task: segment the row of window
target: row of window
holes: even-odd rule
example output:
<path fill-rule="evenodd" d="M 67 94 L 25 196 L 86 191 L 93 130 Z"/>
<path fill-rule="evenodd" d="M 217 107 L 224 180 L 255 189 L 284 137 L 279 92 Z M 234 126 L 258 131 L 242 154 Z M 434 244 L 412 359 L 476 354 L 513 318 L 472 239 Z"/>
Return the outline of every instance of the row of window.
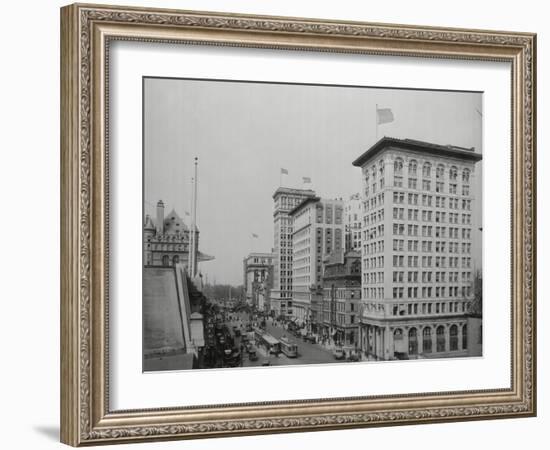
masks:
<path fill-rule="evenodd" d="M 364 231 L 363 232 L 363 239 L 366 241 L 378 238 L 384 236 L 384 224 L 380 224 L 380 225 L 373 227 L 370 228 Z"/>
<path fill-rule="evenodd" d="M 410 221 L 419 221 L 419 217 L 421 217 L 421 221 L 426 222 L 430 222 L 434 219 L 436 223 L 442 223 L 446 222 L 448 216 L 449 223 L 457 223 L 460 216 L 462 217 L 462 224 L 471 224 L 471 214 L 467 214 L 449 213 L 437 211 L 412 209 L 407 209 L 407 219 Z M 405 208 L 393 207 L 393 219 L 398 220 L 405 220 Z M 369 225 L 369 219 L 376 219 L 380 220 L 384 218 L 383 209 L 381 215 L 380 212 L 365 216 L 365 224 Z"/>
<path fill-rule="evenodd" d="M 407 231 L 407 236 L 419 236 L 419 230 L 421 230 L 421 237 L 433 237 L 433 231 L 435 231 L 435 238 L 446 238 L 447 227 L 425 225 L 421 226 L 412 224 L 393 223 L 393 235 L 400 236 L 405 235 L 405 228 Z M 459 228 L 449 227 L 449 238 L 458 238 L 458 232 Z M 470 215 L 462 215 L 465 216 L 469 216 L 463 218 L 463 225 L 471 225 L 471 219 Z M 468 228 L 468 232 L 463 233 L 464 238 L 470 239 L 471 232 Z M 367 241 L 371 238 L 365 231 L 364 239 Z"/>
<path fill-rule="evenodd" d="M 365 226 L 379 222 L 383 221 L 384 219 L 384 209 L 382 208 L 378 210 L 364 216 L 363 221 Z"/>
<path fill-rule="evenodd" d="M 368 211 L 375 208 L 379 206 L 383 206 L 384 204 L 384 193 L 382 192 L 377 195 L 363 202 L 363 207 L 364 211 Z M 367 195 L 368 197 L 368 192 Z"/>
<path fill-rule="evenodd" d="M 365 171 L 365 178 L 369 180 L 370 176 L 376 178 L 378 174 L 383 177 L 385 168 L 383 159 L 378 162 L 378 168 L 375 163 L 370 169 Z M 421 165 L 422 177 L 431 177 L 432 175 L 433 166 L 431 162 L 426 161 Z M 419 164 L 415 159 L 411 159 L 408 163 L 408 174 L 412 176 L 416 176 L 419 170 Z M 404 170 L 404 161 L 401 157 L 397 157 L 394 161 L 394 174 L 403 174 Z M 435 172 L 436 178 L 440 179 L 444 177 L 446 170 L 444 164 L 440 163 L 436 165 Z M 449 169 L 449 179 L 456 181 L 459 175 L 459 170 L 457 166 L 452 165 Z M 471 173 L 470 169 L 464 168 L 461 173 L 462 182 L 469 182 Z"/>
<path fill-rule="evenodd" d="M 418 171 L 418 163 L 414 160 L 410 160 L 408 166 L 408 176 L 416 176 Z M 394 174 L 403 174 L 403 159 L 397 157 L 394 162 Z M 425 162 L 422 166 L 422 177 L 431 177 L 432 173 L 432 164 L 429 162 Z M 436 179 L 443 179 L 445 172 L 445 166 L 439 163 L 436 167 Z M 458 179 L 458 168 L 455 166 L 451 166 L 449 170 L 449 179 L 455 181 Z M 462 181 L 467 183 L 470 179 L 470 169 L 466 168 L 462 170 Z"/>
<path fill-rule="evenodd" d="M 468 338 L 467 335 L 467 324 L 461 325 L 452 324 L 449 328 L 448 351 L 466 350 Z M 444 325 L 439 325 L 435 330 L 435 352 L 443 352 L 447 351 L 447 339 Z M 408 330 L 408 355 L 414 355 L 419 353 L 419 338 L 417 328 L 413 327 Z M 433 333 L 431 327 L 427 326 L 422 329 L 422 353 L 433 353 Z M 393 336 L 394 342 L 398 342 L 404 339 L 403 330 L 399 328 L 394 331 Z M 459 338 L 460 330 L 462 335 L 460 340 Z M 461 349 L 459 346 L 461 343 Z"/>
<path fill-rule="evenodd" d="M 438 271 L 434 272 L 430 271 L 424 271 L 420 272 L 416 271 L 407 271 L 407 283 L 415 283 L 419 281 L 419 275 L 421 272 L 421 281 L 424 283 L 430 283 L 434 279 L 436 283 L 455 282 L 459 282 L 459 274 L 461 273 L 462 282 L 471 282 L 471 272 L 469 271 L 460 272 L 454 271 L 449 272 L 443 271 Z M 403 283 L 405 279 L 405 271 L 393 271 L 393 283 Z M 382 277 L 382 283 L 383 281 L 383 275 Z"/>
<path fill-rule="evenodd" d="M 462 209 L 471 209 L 471 199 L 461 199 L 457 197 L 449 197 L 437 195 L 412 193 L 401 191 L 393 191 L 393 204 L 404 204 L 406 199 L 408 205 L 418 205 L 421 201 L 421 205 L 430 207 L 434 204 L 436 208 L 447 208 L 447 200 L 450 209 L 458 209 L 459 204 L 462 204 Z M 468 186 L 463 186 L 462 193 L 463 196 L 468 196 L 470 191 Z M 456 187 L 450 189 L 450 194 L 456 194 Z"/>
<path fill-rule="evenodd" d="M 421 250 L 423 252 L 431 252 L 434 248 L 436 253 L 443 253 L 447 251 L 450 253 L 459 253 L 460 247 L 463 253 L 471 253 L 471 243 L 466 243 L 439 241 L 421 241 L 422 245 Z M 405 251 L 405 239 L 393 239 L 393 251 Z M 419 240 L 407 240 L 407 251 L 412 252 L 419 252 Z M 370 253 L 370 250 L 375 250 L 379 249 L 380 245 L 370 248 L 370 245 L 365 245 L 366 253 Z M 383 252 L 383 244 L 381 249 Z"/>
<path fill-rule="evenodd" d="M 471 286 L 452 286 L 448 287 L 444 286 L 426 286 L 424 287 L 407 287 L 405 292 L 405 287 L 393 287 L 392 294 L 393 294 L 392 299 L 403 299 L 406 292 L 406 298 L 417 298 L 420 291 L 422 298 L 431 298 L 432 296 L 436 298 L 445 297 L 458 297 L 460 294 L 463 298 L 471 296 Z"/>
<path fill-rule="evenodd" d="M 447 260 L 450 268 L 459 268 L 459 259 L 460 259 L 462 268 L 471 268 L 471 257 L 456 257 L 434 256 L 436 257 L 428 256 L 421 256 L 421 261 L 419 256 L 407 256 L 406 261 L 404 255 L 393 255 L 393 267 L 405 267 L 404 263 L 407 261 L 407 267 L 419 267 L 419 260 L 422 263 L 421 267 L 428 268 L 434 267 L 439 268 L 443 268 L 447 267 Z M 368 261 L 376 258 L 367 258 L 364 260 Z M 382 266 L 376 266 L 379 267 L 383 267 L 383 259 L 382 260 Z M 432 266 L 432 262 L 435 262 L 434 266 Z M 382 258 L 384 257 L 377 257 Z"/>

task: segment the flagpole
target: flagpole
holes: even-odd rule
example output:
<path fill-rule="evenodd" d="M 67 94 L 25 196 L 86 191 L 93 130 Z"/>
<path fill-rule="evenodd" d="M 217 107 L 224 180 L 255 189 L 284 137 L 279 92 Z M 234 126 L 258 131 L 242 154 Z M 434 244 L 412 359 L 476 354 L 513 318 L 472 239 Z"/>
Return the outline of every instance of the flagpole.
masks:
<path fill-rule="evenodd" d="M 199 158 L 195 157 L 194 166 L 194 181 L 193 198 L 192 221 L 191 230 L 192 242 L 191 253 L 190 251 L 191 259 L 191 277 L 192 279 L 196 276 L 197 268 L 196 235 L 196 221 L 197 199 L 197 192 L 198 188 L 197 183 L 198 180 L 197 175 L 197 169 L 198 159 Z"/>
<path fill-rule="evenodd" d="M 378 140 L 378 105 L 376 102 L 375 106 L 376 110 L 375 108 L 375 142 L 379 141 Z"/>
<path fill-rule="evenodd" d="M 195 191 L 195 178 L 191 176 L 191 195 L 190 199 L 189 211 L 191 211 L 190 217 L 191 221 L 191 225 L 189 229 L 189 245 L 187 253 L 187 271 L 192 278 L 191 272 L 193 261 L 192 251 L 193 247 L 193 194 Z"/>

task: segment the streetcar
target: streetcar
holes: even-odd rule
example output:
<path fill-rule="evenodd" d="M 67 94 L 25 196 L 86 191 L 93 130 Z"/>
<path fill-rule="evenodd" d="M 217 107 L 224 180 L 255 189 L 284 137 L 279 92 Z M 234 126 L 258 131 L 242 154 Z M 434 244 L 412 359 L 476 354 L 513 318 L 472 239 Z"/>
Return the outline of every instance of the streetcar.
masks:
<path fill-rule="evenodd" d="M 290 358 L 296 358 L 298 355 L 298 349 L 297 345 L 289 341 L 287 338 L 284 337 L 280 339 L 280 347 L 283 354 Z"/>
<path fill-rule="evenodd" d="M 281 351 L 281 342 L 275 338 L 271 335 L 265 332 L 259 328 L 255 328 L 254 332 L 255 336 L 256 345 L 262 346 L 266 349 L 267 353 L 275 354 L 279 354 Z"/>

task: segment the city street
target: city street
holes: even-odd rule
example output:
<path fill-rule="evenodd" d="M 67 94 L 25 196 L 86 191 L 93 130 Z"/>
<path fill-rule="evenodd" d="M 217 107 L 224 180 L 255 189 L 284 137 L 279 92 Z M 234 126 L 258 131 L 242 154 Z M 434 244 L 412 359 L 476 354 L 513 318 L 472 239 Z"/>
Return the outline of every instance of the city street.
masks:
<path fill-rule="evenodd" d="M 270 334 L 276 339 L 280 339 L 284 336 L 292 343 L 296 344 L 298 348 L 298 358 L 289 358 L 281 352 L 279 355 L 267 355 L 261 346 L 255 346 L 258 358 L 256 361 L 250 361 L 245 350 L 243 357 L 243 367 L 251 367 L 260 366 L 267 360 L 269 360 L 269 365 L 275 366 L 309 364 L 334 363 L 340 363 L 345 361 L 335 359 L 331 351 L 326 349 L 319 344 L 313 344 L 308 342 L 304 342 L 301 338 L 296 337 L 285 330 L 281 323 L 277 324 L 268 318 L 265 331 Z M 248 313 L 233 313 L 233 320 L 226 323 L 230 329 L 236 326 L 244 332 L 248 323 Z M 235 342 L 236 347 L 240 346 L 241 339 L 236 337 Z"/>

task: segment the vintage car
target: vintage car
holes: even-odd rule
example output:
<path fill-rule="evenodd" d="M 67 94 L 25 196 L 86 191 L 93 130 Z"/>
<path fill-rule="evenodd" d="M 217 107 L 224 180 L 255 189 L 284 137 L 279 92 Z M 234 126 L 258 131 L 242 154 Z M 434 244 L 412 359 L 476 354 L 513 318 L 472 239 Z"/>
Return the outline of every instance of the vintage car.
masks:
<path fill-rule="evenodd" d="M 334 348 L 333 352 L 332 352 L 335 359 L 340 360 L 344 359 L 345 357 L 345 353 L 343 349 L 341 348 L 337 347 L 335 348 Z"/>

